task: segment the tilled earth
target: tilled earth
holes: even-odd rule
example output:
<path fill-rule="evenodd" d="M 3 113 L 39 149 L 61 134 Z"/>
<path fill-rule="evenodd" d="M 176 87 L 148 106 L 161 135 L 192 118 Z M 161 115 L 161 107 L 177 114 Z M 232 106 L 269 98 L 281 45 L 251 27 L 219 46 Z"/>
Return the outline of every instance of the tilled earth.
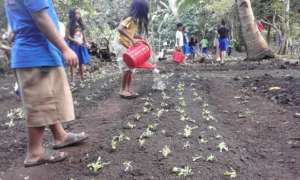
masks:
<path fill-rule="evenodd" d="M 294 115 L 300 112 L 300 71 L 297 63 L 289 63 L 276 60 L 258 63 L 230 62 L 223 67 L 209 64 L 175 65 L 169 62 L 164 62 L 160 65 L 162 78 L 167 85 L 165 92 L 152 90 L 153 78 L 151 73 L 145 72 L 140 72 L 135 75 L 134 85 L 141 96 L 133 100 L 120 99 L 118 95 L 119 81 L 119 73 L 115 67 L 108 65 L 92 71 L 84 83 L 76 83 L 72 88 L 75 101 L 77 120 L 65 126 L 70 131 L 86 131 L 90 136 L 88 141 L 78 146 L 65 149 L 71 156 L 66 162 L 25 169 L 22 164 L 26 145 L 26 133 L 24 120 L 16 112 L 13 116 L 7 117 L 8 112 L 12 109 L 21 107 L 19 103 L 12 92 L 14 77 L 10 76 L 0 79 L 0 119 L 1 123 L 0 130 L 1 135 L 0 150 L 0 179 L 5 180 L 106 180 L 163 180 L 176 179 L 215 180 L 228 179 L 251 180 L 300 180 L 300 120 Z M 92 169 L 87 168 L 89 164 L 97 162 L 100 156 L 104 167 L 98 170 L 95 164 Z M 47 130 L 45 146 L 50 146 L 52 140 Z M 178 170 L 186 168 L 187 172 L 177 173 L 173 172 L 175 166 Z"/>

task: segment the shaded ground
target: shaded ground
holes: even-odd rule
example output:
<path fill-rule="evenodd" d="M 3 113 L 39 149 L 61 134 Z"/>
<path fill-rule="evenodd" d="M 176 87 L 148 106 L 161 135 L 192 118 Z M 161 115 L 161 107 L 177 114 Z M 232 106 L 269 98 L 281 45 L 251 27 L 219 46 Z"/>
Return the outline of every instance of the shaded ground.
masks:
<path fill-rule="evenodd" d="M 178 66 L 165 61 L 160 69 L 167 84 L 167 88 L 164 93 L 152 90 L 152 76 L 148 73 L 137 73 L 135 86 L 142 97 L 131 101 L 120 99 L 117 94 L 119 80 L 117 70 L 113 67 L 100 69 L 90 75 L 95 82 L 89 80 L 84 83 L 75 85 L 73 91 L 76 105 L 77 121 L 67 125 L 68 130 L 77 131 L 85 131 L 91 135 L 90 139 L 80 146 L 66 149 L 71 155 L 68 161 L 58 164 L 26 169 L 22 167 L 26 137 L 23 120 L 16 120 L 14 126 L 9 128 L 5 123 L 9 122 L 6 111 L 20 106 L 11 92 L 12 77 L 1 78 L 0 100 L 0 119 L 1 123 L 0 130 L 2 139 L 0 143 L 0 178 L 14 180 L 22 179 L 43 180 L 64 180 L 68 179 L 83 180 L 99 179 L 103 180 L 132 179 L 140 180 L 197 179 L 209 180 L 230 179 L 223 174 L 227 171 L 235 171 L 239 180 L 300 180 L 300 142 L 300 119 L 295 118 L 294 114 L 299 110 L 299 98 L 300 72 L 297 63 L 286 63 L 281 61 L 257 63 L 236 62 L 232 61 L 224 67 L 202 64 Z M 96 161 L 100 155 L 104 162 L 111 162 L 96 174 L 92 172 L 86 167 L 90 163 Z M 171 168 L 189 166 L 194 174 L 184 178 L 178 178 Z M 122 134 L 131 139 L 125 140 L 117 144 L 116 151 L 112 150 L 111 142 L 113 137 Z M 146 139 L 142 147 L 139 143 L 140 137 L 148 129 L 153 133 Z M 166 144 L 172 151 L 168 158 L 163 158 L 161 151 Z M 193 129 L 190 137 L 184 137 L 184 130 L 187 125 Z M 133 168 L 125 173 L 123 163 L 127 161 L 131 162 Z M 217 146 L 223 142 L 229 149 L 221 152 Z M 275 91 L 269 89 L 276 86 L 281 88 Z M 51 142 L 47 131 L 47 144 Z M 209 157 L 215 157 L 214 161 L 208 161 Z M 137 127 L 129 128 L 128 123 L 132 125 Z"/>

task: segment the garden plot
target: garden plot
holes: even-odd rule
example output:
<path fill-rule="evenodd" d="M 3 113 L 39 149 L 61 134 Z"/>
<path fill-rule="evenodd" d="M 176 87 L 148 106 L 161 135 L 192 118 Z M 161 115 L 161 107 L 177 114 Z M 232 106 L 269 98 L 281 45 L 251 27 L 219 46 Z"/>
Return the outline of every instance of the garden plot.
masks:
<path fill-rule="evenodd" d="M 26 170 L 22 166 L 25 144 L 25 129 L 23 120 L 19 118 L 18 103 L 10 104 L 1 117 L 3 124 L 0 131 L 7 134 L 1 144 L 0 155 L 12 157 L 2 160 L 0 177 L 4 180 L 8 178 L 13 179 L 23 178 L 45 180 L 49 177 L 59 180 L 71 179 L 76 180 L 111 180 L 120 179 L 124 180 L 197 179 L 209 180 L 228 179 L 274 179 L 274 177 L 287 180 L 295 180 L 299 175 L 299 150 L 290 144 L 290 137 L 296 137 L 299 129 L 293 116 L 295 112 L 289 110 L 263 97 L 250 89 L 244 87 L 236 77 L 252 76 L 259 76 L 264 73 L 250 72 L 246 75 L 241 71 L 212 71 L 198 72 L 197 65 L 180 67 L 165 63 L 161 68 L 161 74 L 163 81 L 167 84 L 165 91 L 158 91 L 152 90 L 153 78 L 152 74 L 137 74 L 135 84 L 141 97 L 129 101 L 118 98 L 119 75 L 117 69 L 92 71 L 87 76 L 87 80 L 81 83 L 75 83 L 72 87 L 78 121 L 67 125 L 69 131 L 85 131 L 90 134 L 90 139 L 80 146 L 67 149 L 71 156 L 68 161 L 53 165 L 48 165 Z M 278 84 L 270 83 L 270 87 L 282 86 Z M 10 94 L 6 102 L 15 98 Z M 14 121 L 14 126 L 4 125 Z M 8 118 L 8 113 L 10 117 L 15 117 L 13 121 Z M 204 66 L 198 65 L 202 71 Z M 7 148 L 13 150 L 8 153 Z M 51 139 L 47 137 L 49 144 Z M 239 68 L 236 63 L 234 67 Z"/>

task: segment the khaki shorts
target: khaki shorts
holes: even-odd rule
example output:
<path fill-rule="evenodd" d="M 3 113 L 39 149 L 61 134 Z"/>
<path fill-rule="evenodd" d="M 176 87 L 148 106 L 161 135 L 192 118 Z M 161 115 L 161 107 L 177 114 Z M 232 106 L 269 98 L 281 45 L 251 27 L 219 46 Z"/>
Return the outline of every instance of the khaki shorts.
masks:
<path fill-rule="evenodd" d="M 66 73 L 63 67 L 47 67 L 43 68 L 39 68 L 17 69 L 16 74 L 19 86 L 26 119 L 28 127 L 43 127 L 59 123 L 71 121 L 75 119 L 73 101 L 72 96 L 68 82 Z"/>

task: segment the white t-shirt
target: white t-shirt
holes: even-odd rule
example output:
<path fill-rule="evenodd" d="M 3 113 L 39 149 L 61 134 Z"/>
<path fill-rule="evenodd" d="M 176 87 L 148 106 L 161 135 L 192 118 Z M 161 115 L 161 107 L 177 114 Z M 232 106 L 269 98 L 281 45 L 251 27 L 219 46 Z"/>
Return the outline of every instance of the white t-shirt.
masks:
<path fill-rule="evenodd" d="M 176 46 L 182 47 L 183 45 L 184 47 L 184 39 L 183 32 L 179 31 L 177 31 L 176 34 Z"/>

